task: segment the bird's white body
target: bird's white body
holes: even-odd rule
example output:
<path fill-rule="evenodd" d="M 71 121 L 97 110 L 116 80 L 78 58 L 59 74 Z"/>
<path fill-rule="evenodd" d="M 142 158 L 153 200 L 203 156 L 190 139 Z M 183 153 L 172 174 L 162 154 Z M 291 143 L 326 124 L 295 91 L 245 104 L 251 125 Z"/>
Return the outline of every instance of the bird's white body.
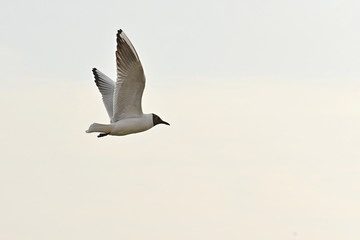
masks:
<path fill-rule="evenodd" d="M 111 124 L 105 124 L 93 123 L 86 132 L 88 133 L 99 132 L 98 138 L 99 137 L 110 135 L 120 136 L 145 131 L 158 124 L 168 124 L 155 114 L 143 114 L 141 104 L 142 95 L 145 85 L 145 77 L 142 65 L 133 45 L 121 29 L 117 34 L 117 48 L 116 52 L 117 74 L 117 78 L 116 83 L 104 74 L 95 68 L 93 70 L 96 85 L 101 93 L 104 104 L 110 119 Z"/>
<path fill-rule="evenodd" d="M 154 126 L 152 114 L 143 114 L 142 116 L 138 117 L 128 118 L 122 119 L 116 122 L 108 124 L 105 124 L 93 123 L 86 132 L 88 133 L 95 132 L 99 132 L 108 133 L 108 135 L 119 136 L 127 135 L 129 134 L 136 133 L 148 130 Z"/>

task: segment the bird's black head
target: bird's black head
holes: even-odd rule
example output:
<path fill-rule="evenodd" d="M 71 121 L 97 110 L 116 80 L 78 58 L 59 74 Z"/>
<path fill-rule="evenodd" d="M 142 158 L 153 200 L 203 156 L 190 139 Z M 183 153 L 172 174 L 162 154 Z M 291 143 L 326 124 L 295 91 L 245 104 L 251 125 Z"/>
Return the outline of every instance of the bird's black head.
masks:
<path fill-rule="evenodd" d="M 158 124 L 163 124 L 170 125 L 170 124 L 164 121 L 158 116 L 156 114 L 152 114 L 153 116 L 153 122 L 154 126 Z"/>

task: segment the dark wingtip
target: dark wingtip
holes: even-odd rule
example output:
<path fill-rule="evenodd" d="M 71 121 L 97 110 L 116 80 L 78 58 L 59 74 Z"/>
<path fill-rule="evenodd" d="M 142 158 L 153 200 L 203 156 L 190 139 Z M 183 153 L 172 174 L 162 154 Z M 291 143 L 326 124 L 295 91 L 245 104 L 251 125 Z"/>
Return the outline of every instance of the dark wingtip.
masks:
<path fill-rule="evenodd" d="M 119 29 L 117 32 L 117 37 L 118 39 L 122 37 L 120 36 L 123 31 L 121 30 L 123 29 Z"/>
<path fill-rule="evenodd" d="M 95 80 L 94 80 L 97 86 L 98 86 L 99 77 L 97 71 L 96 67 L 95 69 L 94 67 L 92 70 Z"/>
<path fill-rule="evenodd" d="M 122 31 L 123 33 L 122 29 L 120 29 L 117 31 L 116 40 L 117 44 L 117 48 L 120 48 L 118 47 L 122 44 L 123 40 L 123 37 L 121 35 Z"/>
<path fill-rule="evenodd" d="M 96 79 L 98 76 L 97 69 L 95 68 L 93 68 L 92 71 Z"/>

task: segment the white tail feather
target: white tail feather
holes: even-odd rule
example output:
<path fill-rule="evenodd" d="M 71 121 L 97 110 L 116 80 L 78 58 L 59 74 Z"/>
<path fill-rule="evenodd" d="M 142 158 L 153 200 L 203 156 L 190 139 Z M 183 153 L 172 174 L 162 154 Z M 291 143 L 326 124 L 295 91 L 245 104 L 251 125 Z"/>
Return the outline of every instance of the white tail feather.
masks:
<path fill-rule="evenodd" d="M 110 124 L 105 124 L 93 123 L 93 125 L 92 123 L 87 131 L 86 129 L 86 133 L 98 132 L 105 133 L 109 133 L 111 132 L 111 128 L 112 128 Z"/>

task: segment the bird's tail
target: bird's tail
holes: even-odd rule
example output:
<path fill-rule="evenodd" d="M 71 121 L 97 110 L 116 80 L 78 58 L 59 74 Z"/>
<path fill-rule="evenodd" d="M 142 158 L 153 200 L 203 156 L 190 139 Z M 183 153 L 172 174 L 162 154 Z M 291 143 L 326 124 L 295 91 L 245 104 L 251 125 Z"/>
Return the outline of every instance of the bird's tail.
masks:
<path fill-rule="evenodd" d="M 104 124 L 94 123 L 90 125 L 88 130 L 86 130 L 86 133 L 98 132 L 105 133 L 110 133 L 111 131 L 111 125 L 109 124 Z"/>

